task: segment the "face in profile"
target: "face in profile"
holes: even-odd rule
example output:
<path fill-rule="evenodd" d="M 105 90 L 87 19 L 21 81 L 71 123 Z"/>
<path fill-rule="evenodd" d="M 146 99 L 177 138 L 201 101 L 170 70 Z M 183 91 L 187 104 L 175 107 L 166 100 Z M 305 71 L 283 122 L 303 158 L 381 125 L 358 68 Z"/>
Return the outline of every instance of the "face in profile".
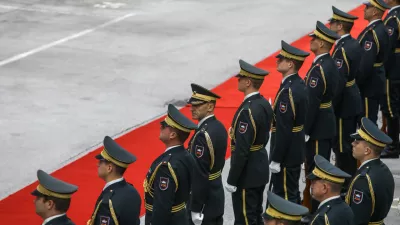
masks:
<path fill-rule="evenodd" d="M 208 111 L 209 113 L 209 108 L 211 103 L 206 103 L 202 104 L 196 105 L 191 105 L 191 110 L 190 108 L 192 115 L 192 119 L 196 120 L 200 120 L 207 116 Z"/>

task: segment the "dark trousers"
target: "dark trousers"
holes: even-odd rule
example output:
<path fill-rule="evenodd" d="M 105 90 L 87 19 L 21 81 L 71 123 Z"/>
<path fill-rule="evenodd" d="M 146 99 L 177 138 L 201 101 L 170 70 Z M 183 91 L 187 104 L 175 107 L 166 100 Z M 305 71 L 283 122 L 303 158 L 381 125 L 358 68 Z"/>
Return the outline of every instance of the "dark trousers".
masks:
<path fill-rule="evenodd" d="M 357 117 L 351 117 L 349 118 L 337 118 L 336 122 L 337 124 L 337 134 L 332 142 L 332 147 L 335 154 L 336 162 L 336 166 L 345 172 L 353 176 L 357 169 L 357 161 L 352 155 L 352 144 L 353 140 L 349 135 L 356 132 L 357 126 Z M 347 180 L 343 186 L 346 190 L 351 180 L 351 178 Z"/>
<path fill-rule="evenodd" d="M 389 147 L 394 149 L 398 149 L 399 137 L 399 125 L 400 103 L 400 82 L 393 82 L 386 79 L 386 90 L 387 94 L 384 95 L 381 100 L 381 109 L 383 113 L 387 120 L 387 134 L 392 138 L 393 142 Z"/>
<path fill-rule="evenodd" d="M 263 225 L 263 220 L 261 216 L 263 212 L 262 206 L 263 200 L 263 193 L 265 188 L 265 184 L 263 186 L 255 188 L 241 189 L 237 188 L 236 192 L 232 193 L 232 199 L 234 214 L 235 218 L 234 225 Z"/>
<path fill-rule="evenodd" d="M 202 225 L 223 225 L 223 215 L 221 215 L 219 216 L 211 219 L 205 220 L 202 221 Z M 194 224 L 191 218 L 190 217 L 189 223 L 190 225 L 194 225 Z M 190 212 L 189 213 L 190 215 Z"/>
<path fill-rule="evenodd" d="M 332 142 L 332 140 L 328 139 L 324 139 L 322 140 L 309 140 L 306 144 L 306 155 L 305 172 L 306 176 L 311 173 L 315 166 L 314 156 L 316 155 L 320 155 L 330 161 Z M 303 192 L 303 205 L 309 208 L 311 214 L 312 212 L 312 214 L 317 210 L 319 203 L 319 202 L 311 198 L 310 191 L 311 182 L 307 178 L 306 182 L 306 186 Z"/>
<path fill-rule="evenodd" d="M 271 178 L 270 188 L 269 188 L 272 192 L 285 199 L 295 203 L 300 204 L 301 200 L 300 198 L 299 183 L 300 176 L 301 170 L 301 165 L 293 167 L 282 167 L 281 165 L 281 171 L 278 173 L 272 173 Z"/>
<path fill-rule="evenodd" d="M 369 119 L 376 124 L 377 124 L 378 113 L 379 109 L 380 97 L 378 96 L 374 96 L 372 97 L 363 97 L 362 102 L 362 106 L 363 112 L 359 119 L 359 124 L 360 122 L 362 117 L 365 117 Z"/>

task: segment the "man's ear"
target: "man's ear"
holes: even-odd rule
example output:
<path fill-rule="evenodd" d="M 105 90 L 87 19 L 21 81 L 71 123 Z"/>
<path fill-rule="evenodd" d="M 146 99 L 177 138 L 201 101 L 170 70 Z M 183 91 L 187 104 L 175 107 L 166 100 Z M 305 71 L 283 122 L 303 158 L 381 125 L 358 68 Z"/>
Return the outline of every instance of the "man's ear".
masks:
<path fill-rule="evenodd" d="M 47 209 L 48 210 L 50 210 L 55 207 L 55 204 L 53 200 L 48 200 L 44 202 Z"/>

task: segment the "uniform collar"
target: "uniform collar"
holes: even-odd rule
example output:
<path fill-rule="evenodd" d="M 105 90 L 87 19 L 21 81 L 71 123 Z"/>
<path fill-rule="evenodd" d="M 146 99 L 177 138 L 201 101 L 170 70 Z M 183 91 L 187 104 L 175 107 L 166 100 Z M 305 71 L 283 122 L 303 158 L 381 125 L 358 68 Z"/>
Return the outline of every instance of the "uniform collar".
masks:
<path fill-rule="evenodd" d="M 378 19 L 371 21 L 368 25 L 368 26 L 372 25 L 372 24 L 377 22 L 381 20 L 382 19 Z"/>
<path fill-rule="evenodd" d="M 318 209 L 325 204 L 330 201 L 335 199 L 340 198 L 340 195 L 336 196 L 334 196 L 326 199 L 321 202 L 318 207 Z"/>
<path fill-rule="evenodd" d="M 198 126 L 199 129 L 203 123 L 209 118 L 214 117 L 214 114 L 207 116 L 200 120 Z"/>
<path fill-rule="evenodd" d="M 123 176 L 122 178 L 120 178 L 107 182 L 103 189 L 103 191 L 107 188 L 113 184 L 120 182 L 124 180 Z"/>
<path fill-rule="evenodd" d="M 176 145 L 174 146 L 169 147 L 164 151 L 166 152 L 174 148 L 182 146 L 183 145 Z"/>
<path fill-rule="evenodd" d="M 392 12 L 394 10 L 398 8 L 400 8 L 400 5 L 399 5 L 392 7 L 388 12 L 388 14 Z"/>
<path fill-rule="evenodd" d="M 42 225 L 44 225 L 51 221 L 52 220 L 54 220 L 55 219 L 66 215 L 66 213 L 61 214 L 57 215 L 56 215 L 48 218 L 43 221 Z"/>
<path fill-rule="evenodd" d="M 293 73 L 291 74 L 290 74 L 283 78 L 281 83 L 283 84 L 285 80 L 288 80 L 286 79 L 292 76 L 297 74 L 298 73 Z"/>
<path fill-rule="evenodd" d="M 315 57 L 315 58 L 313 62 L 313 63 L 317 62 L 318 59 L 324 56 L 330 54 L 328 53 L 324 53 L 322 54 L 321 54 Z"/>
<path fill-rule="evenodd" d="M 246 95 L 243 101 L 244 101 L 252 96 L 259 94 L 259 91 L 255 91 L 257 92 L 253 92 Z"/>
<path fill-rule="evenodd" d="M 366 164 L 372 161 L 379 159 L 380 158 L 373 158 L 375 159 L 370 159 L 365 161 L 360 165 L 359 170 L 361 168 Z"/>
<path fill-rule="evenodd" d="M 349 34 L 345 34 L 341 36 L 340 39 L 338 39 L 335 43 L 336 45 L 343 39 L 351 35 Z"/>

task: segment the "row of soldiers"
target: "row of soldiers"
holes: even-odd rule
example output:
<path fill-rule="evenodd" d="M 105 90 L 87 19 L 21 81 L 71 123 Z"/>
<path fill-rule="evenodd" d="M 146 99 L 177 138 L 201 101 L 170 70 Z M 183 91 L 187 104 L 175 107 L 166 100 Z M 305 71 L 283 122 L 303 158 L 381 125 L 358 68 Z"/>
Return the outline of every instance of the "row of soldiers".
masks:
<path fill-rule="evenodd" d="M 398 134 L 391 138 L 381 131 L 376 124 L 379 105 L 389 118 L 397 118 L 397 98 L 390 90 L 396 89 L 395 76 L 399 26 L 400 1 L 387 0 L 392 8 L 385 23 L 381 19 L 388 5 L 381 0 L 370 0 L 366 5 L 364 18 L 371 22 L 356 41 L 349 34 L 356 18 L 334 7 L 329 29 L 319 21 L 311 35 L 310 48 L 316 57 L 304 80 L 297 74 L 309 53 L 283 42 L 277 58 L 277 71 L 284 75 L 273 106 L 258 92 L 269 72 L 239 60 L 238 90 L 244 94 L 244 99 L 235 114 L 228 132 L 214 114 L 217 101 L 221 96 L 197 84 L 192 84 L 192 95 L 189 102 L 193 119 L 200 122 L 195 124 L 172 105 L 168 105 L 168 114 L 160 125 L 160 139 L 165 145 L 165 152 L 155 159 L 147 174 L 143 185 L 145 192 L 144 200 L 146 225 L 190 224 L 217 225 L 223 224 L 225 201 L 224 189 L 231 193 L 236 225 L 285 224 L 369 224 L 380 225 L 389 212 L 394 192 L 394 181 L 391 172 L 380 159 L 380 155 L 398 143 Z M 139 215 L 142 202 L 136 189 L 123 178 L 126 168 L 137 159 L 108 136 L 104 138 L 104 149 L 95 157 L 98 161 L 98 176 L 107 182 L 96 203 L 88 225 L 127 225 L 140 223 Z M 37 213 L 45 220 L 43 224 L 74 224 L 66 215 L 72 194 L 77 191 L 77 187 L 55 178 L 40 170 L 38 174 L 39 185 L 34 192 Z M 231 162 L 227 183 L 223 184 L 221 175 L 225 162 L 228 136 L 230 140 Z M 301 166 L 304 162 L 307 176 L 307 185 L 301 201 L 299 186 Z M 263 194 L 268 183 L 269 187 L 266 210 L 262 208 Z M 332 147 L 336 156 L 336 167 L 329 162 Z M 265 148 L 270 138 L 271 130 L 271 147 L 269 156 Z M 183 147 L 191 132 L 194 131 L 187 148 Z M 357 168 L 357 159 L 361 165 Z"/>

